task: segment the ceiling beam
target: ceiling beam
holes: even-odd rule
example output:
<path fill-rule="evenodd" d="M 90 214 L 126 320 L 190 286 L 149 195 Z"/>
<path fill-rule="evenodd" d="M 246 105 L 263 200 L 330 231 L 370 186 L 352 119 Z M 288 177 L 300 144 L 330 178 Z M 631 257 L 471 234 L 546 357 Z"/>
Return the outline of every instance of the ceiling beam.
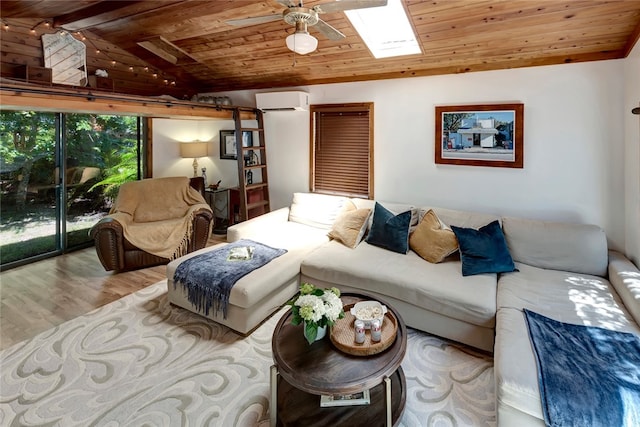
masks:
<path fill-rule="evenodd" d="M 63 27 L 67 30 L 72 31 L 78 31 L 139 14 L 155 8 L 156 5 L 152 2 L 134 1 L 117 1 L 108 0 L 98 2 L 79 10 L 58 16 L 54 17 L 53 22 L 54 27 Z M 162 6 L 167 6 L 176 2 L 162 3 Z"/>
<path fill-rule="evenodd" d="M 182 65 L 195 63 L 198 62 L 185 51 L 161 36 L 155 36 L 142 41 L 137 42 L 138 45 L 167 61 L 175 65 Z"/>
<path fill-rule="evenodd" d="M 208 105 L 203 103 L 127 95 L 77 89 L 62 89 L 50 87 L 37 87 L 30 85 L 3 83 L 0 86 L 0 96 L 2 100 L 2 108 L 8 110 L 31 110 L 50 112 L 63 112 L 135 115 L 147 117 L 166 118 L 201 119 L 233 119 L 234 107 Z M 241 119 L 246 120 L 255 119 L 255 113 L 248 111 L 241 111 Z"/>

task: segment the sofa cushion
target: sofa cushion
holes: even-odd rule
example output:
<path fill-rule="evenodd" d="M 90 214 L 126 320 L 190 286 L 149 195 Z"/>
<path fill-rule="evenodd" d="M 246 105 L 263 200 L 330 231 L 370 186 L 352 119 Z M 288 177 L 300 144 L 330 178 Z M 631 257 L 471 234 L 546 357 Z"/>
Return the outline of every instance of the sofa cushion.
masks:
<path fill-rule="evenodd" d="M 433 210 L 429 210 L 424 216 L 416 228 L 410 236 L 409 242 L 412 250 L 413 250 L 424 259 L 430 262 L 435 263 L 441 262 L 448 256 L 458 250 L 458 243 L 455 235 L 451 229 L 439 219 Z"/>
<path fill-rule="evenodd" d="M 407 211 L 397 215 L 395 215 L 377 202 L 374 209 L 372 226 L 366 241 L 370 244 L 377 246 L 396 252 L 406 254 L 408 250 L 409 230 L 411 219 L 411 211 Z"/>
<path fill-rule="evenodd" d="M 526 308 L 563 322 L 601 327 L 614 330 L 640 334 L 640 327 L 633 322 L 620 298 L 612 289 L 611 285 L 606 279 L 597 276 L 539 268 L 516 262 L 517 272 L 501 276 L 498 282 L 496 340 L 494 353 L 495 357 L 494 367 L 499 405 L 505 405 L 527 414 L 542 419 L 542 413 L 535 361 L 522 311 Z"/>
<path fill-rule="evenodd" d="M 368 221 L 371 211 L 370 209 L 355 209 L 343 213 L 337 218 L 328 235 L 331 238 L 341 242 L 348 247 L 353 248 L 361 242 L 367 228 Z"/>
<path fill-rule="evenodd" d="M 422 217 L 429 209 L 433 209 L 439 219 L 449 226 L 454 225 L 458 227 L 471 228 L 477 229 L 496 220 L 500 221 L 500 217 L 493 214 L 482 213 L 435 207 L 432 208 L 424 207 L 420 209 L 420 216 Z"/>
<path fill-rule="evenodd" d="M 498 221 L 494 221 L 477 230 L 470 228 L 465 228 L 453 226 L 451 227 L 457 238 L 460 249 L 462 265 L 462 275 L 465 276 L 487 273 L 495 273 L 510 272 L 514 270 L 514 264 L 508 250 L 502 230 Z"/>
<path fill-rule="evenodd" d="M 368 208 L 373 211 L 376 203 L 381 204 L 386 209 L 392 212 L 396 215 L 407 211 L 411 211 L 411 221 L 410 225 L 412 229 L 419 223 L 419 210 L 414 206 L 410 204 L 397 203 L 381 201 L 379 202 L 373 200 L 354 198 L 351 200 L 358 209 L 363 208 Z M 371 227 L 373 219 L 373 215 L 371 215 L 369 219 L 369 228 Z"/>
<path fill-rule="evenodd" d="M 294 193 L 292 203 L 289 214 L 289 221 L 299 223 L 326 230 L 329 230 L 340 213 L 342 213 L 349 199 L 345 197 L 328 195 L 313 193 Z"/>
<path fill-rule="evenodd" d="M 605 276 L 607 272 L 608 257 L 606 236 L 604 230 L 595 225 L 565 223 L 535 220 L 522 218 L 504 217 L 502 221 L 505 238 L 514 261 L 542 268 Z"/>
<path fill-rule="evenodd" d="M 339 288 L 343 285 L 395 298 L 418 307 L 475 325 L 490 328 L 494 327 L 496 303 L 496 274 L 490 274 L 465 277 L 460 276 L 460 261 L 451 256 L 447 261 L 437 264 L 427 263 L 413 251 L 406 254 L 391 252 L 363 242 L 354 249 L 350 249 L 334 240 L 314 250 L 301 263 L 301 273 L 307 277 L 334 284 Z"/>

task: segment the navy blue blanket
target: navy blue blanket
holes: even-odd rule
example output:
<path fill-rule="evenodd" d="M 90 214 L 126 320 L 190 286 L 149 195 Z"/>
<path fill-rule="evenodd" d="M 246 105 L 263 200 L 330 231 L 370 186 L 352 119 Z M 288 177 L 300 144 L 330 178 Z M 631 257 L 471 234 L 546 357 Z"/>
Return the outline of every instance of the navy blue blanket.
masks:
<path fill-rule="evenodd" d="M 640 336 L 595 327 L 562 323 L 525 309 L 524 313 L 538 368 L 538 379 L 544 416 L 547 426 L 584 426 L 595 427 L 640 426 Z"/>
<path fill-rule="evenodd" d="M 287 252 L 285 249 L 277 249 L 251 240 L 243 239 L 188 259 L 179 264 L 174 274 L 174 290 L 179 282 L 187 291 L 189 301 L 200 311 L 208 315 L 211 308 L 215 316 L 221 309 L 226 320 L 230 291 L 234 284 L 241 278 L 254 270 L 263 266 L 272 260 Z M 253 247 L 253 253 L 251 259 L 245 260 L 228 260 L 231 249 L 240 247 Z"/>

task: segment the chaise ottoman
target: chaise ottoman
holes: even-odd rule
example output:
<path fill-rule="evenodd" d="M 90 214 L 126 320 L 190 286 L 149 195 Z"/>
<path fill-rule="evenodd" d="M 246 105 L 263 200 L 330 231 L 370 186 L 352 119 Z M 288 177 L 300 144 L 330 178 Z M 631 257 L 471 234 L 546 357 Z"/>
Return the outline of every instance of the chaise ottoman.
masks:
<path fill-rule="evenodd" d="M 327 241 L 326 230 L 315 229 L 291 222 L 286 228 L 270 227 L 262 228 L 261 232 L 252 229 L 251 220 L 232 226 L 228 232 L 228 240 L 235 241 L 243 238 L 250 239 L 277 248 L 287 249 L 287 252 L 243 277 L 235 283 L 230 292 L 227 318 L 223 317 L 221 310 L 216 313 L 211 309 L 207 315 L 197 310 L 187 298 L 187 292 L 181 283 L 174 283 L 174 276 L 177 266 L 187 259 L 206 252 L 226 246 L 229 243 L 223 243 L 196 251 L 171 261 L 167 266 L 167 275 L 168 297 L 170 303 L 201 315 L 230 328 L 246 336 L 281 307 L 298 292 L 300 276 L 300 263 L 311 251 Z M 288 215 L 285 211 L 275 211 L 265 215 L 276 216 Z M 244 229 L 253 231 L 245 234 Z"/>
<path fill-rule="evenodd" d="M 238 280 L 232 288 L 229 297 L 227 317 L 223 317 L 221 309 L 215 312 L 212 308 L 207 315 L 196 309 L 188 299 L 186 290 L 181 283 L 174 283 L 174 274 L 178 266 L 187 259 L 206 252 L 226 246 L 227 242 L 217 245 L 205 248 L 177 259 L 167 265 L 167 275 L 168 297 L 170 303 L 201 315 L 226 326 L 244 335 L 249 333 L 278 309 L 297 292 L 300 262 L 294 256 L 287 256 L 289 252 L 275 259 Z"/>

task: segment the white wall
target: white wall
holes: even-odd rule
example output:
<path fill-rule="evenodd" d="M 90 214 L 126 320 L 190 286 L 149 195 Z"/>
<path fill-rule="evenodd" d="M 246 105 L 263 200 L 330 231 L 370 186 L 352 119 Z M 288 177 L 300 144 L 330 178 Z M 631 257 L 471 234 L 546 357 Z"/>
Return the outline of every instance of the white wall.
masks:
<path fill-rule="evenodd" d="M 209 142 L 208 157 L 198 159 L 198 175 L 201 175 L 201 167 L 207 167 L 208 184 L 222 180 L 220 185 L 224 187 L 234 187 L 238 185 L 237 164 L 235 160 L 220 159 L 219 142 L 219 130 L 235 130 L 235 123 L 231 120 L 188 120 L 166 119 L 153 119 L 153 177 L 180 176 L 193 176 L 192 159 L 181 158 L 179 146 L 181 141 L 192 141 L 196 139 Z"/>
<path fill-rule="evenodd" d="M 626 217 L 626 252 L 636 265 L 640 265 L 640 115 L 634 115 L 630 113 L 632 108 L 640 106 L 640 43 L 637 43 L 629 56 L 624 62 L 624 73 L 625 91 L 624 106 L 625 128 L 625 195 L 626 207 L 625 211 Z"/>
<path fill-rule="evenodd" d="M 300 87 L 311 94 L 311 103 L 375 102 L 375 199 L 490 212 L 539 218 L 594 223 L 605 228 L 612 248 L 625 250 L 625 116 L 630 112 L 621 101 L 625 98 L 625 60 L 615 60 L 464 74 Z M 524 169 L 439 165 L 434 163 L 435 105 L 502 103 L 521 102 L 525 104 L 524 127 Z M 288 205 L 293 191 L 308 191 L 309 157 L 309 113 L 289 112 L 267 112 L 265 118 L 272 209 Z M 255 105 L 255 91 L 226 92 L 237 105 Z"/>

